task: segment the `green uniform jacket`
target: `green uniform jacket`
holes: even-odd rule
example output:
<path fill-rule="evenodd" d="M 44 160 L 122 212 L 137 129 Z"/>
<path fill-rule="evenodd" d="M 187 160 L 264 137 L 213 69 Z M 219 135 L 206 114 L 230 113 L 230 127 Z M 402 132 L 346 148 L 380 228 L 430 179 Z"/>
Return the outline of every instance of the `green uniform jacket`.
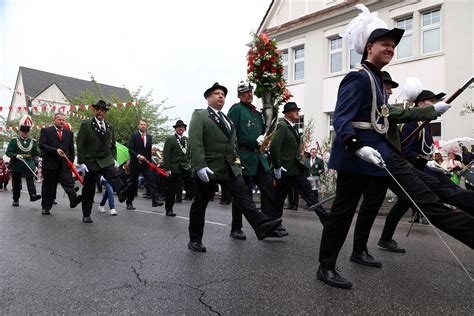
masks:
<path fill-rule="evenodd" d="M 231 126 L 230 134 L 211 108 L 193 111 L 189 129 L 189 139 L 191 164 L 195 171 L 205 167 L 209 168 L 215 173 L 208 176 L 212 180 L 228 180 L 231 172 L 236 176 L 241 175 L 241 167 L 237 164 L 238 158 L 236 150 L 236 135 L 235 128 L 229 118 L 227 123 Z"/>
<path fill-rule="evenodd" d="M 322 171 L 321 174 L 325 172 L 324 171 L 325 169 L 323 160 L 318 157 L 316 157 L 313 166 L 309 165 L 311 164 L 311 157 L 308 157 L 305 161 L 305 167 L 307 168 L 306 172 L 306 176 L 320 176 L 320 171 Z"/>
<path fill-rule="evenodd" d="M 435 110 L 434 106 L 416 107 L 408 108 L 404 109 L 402 105 L 399 104 L 389 105 L 389 114 L 388 118 L 390 125 L 387 135 L 390 142 L 400 151 L 401 149 L 400 131 L 397 124 L 400 123 L 405 123 L 421 121 L 430 121 L 435 119 L 439 116 Z"/>
<path fill-rule="evenodd" d="M 163 152 L 163 167 L 166 171 L 170 171 L 175 174 L 183 174 L 185 171 L 190 169 L 190 166 L 186 152 L 189 147 L 189 143 L 187 137 L 183 136 L 186 145 L 182 150 L 178 140 L 178 136 L 175 134 L 168 137 L 165 141 Z"/>
<path fill-rule="evenodd" d="M 270 155 L 272 163 L 272 167 L 275 169 L 283 166 L 287 170 L 286 175 L 298 175 L 305 169 L 304 158 L 300 150 L 301 147 L 294 130 L 285 119 L 281 122 L 279 122 L 272 137 L 270 147 Z"/>
<path fill-rule="evenodd" d="M 228 112 L 228 116 L 233 122 L 236 129 L 238 154 L 240 158 L 243 169 L 242 171 L 244 176 L 255 176 L 257 173 L 258 164 L 260 160 L 265 172 L 268 172 L 270 168 L 267 158 L 260 151 L 260 147 L 256 141 L 259 136 L 264 134 L 264 125 L 262 115 L 260 112 L 251 109 L 246 105 L 240 102 L 233 105 Z"/>
<path fill-rule="evenodd" d="M 38 147 L 37 141 L 31 138 L 24 140 L 19 137 L 11 139 L 7 148 L 6 154 L 11 160 L 9 165 L 9 169 L 13 172 L 20 172 L 28 170 L 24 163 L 18 159 L 16 159 L 16 155 L 22 155 L 24 160 L 33 171 L 35 170 L 37 158 L 38 158 L 40 153 Z M 19 146 L 18 141 L 21 145 Z"/>
<path fill-rule="evenodd" d="M 106 133 L 102 136 L 100 133 L 95 119 L 87 120 L 82 121 L 77 137 L 77 156 L 79 164 L 85 163 L 88 169 L 97 171 L 108 166 L 114 165 L 114 159 L 116 159 L 116 147 L 113 126 L 106 122 L 105 121 Z"/>

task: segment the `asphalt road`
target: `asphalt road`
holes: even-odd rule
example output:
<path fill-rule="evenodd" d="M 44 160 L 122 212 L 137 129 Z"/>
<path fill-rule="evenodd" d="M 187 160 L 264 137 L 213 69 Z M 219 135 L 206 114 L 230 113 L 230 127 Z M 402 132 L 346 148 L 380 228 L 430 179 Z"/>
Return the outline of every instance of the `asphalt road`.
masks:
<path fill-rule="evenodd" d="M 372 254 L 383 262 L 383 268 L 369 268 L 349 262 L 352 243 L 352 230 L 339 257 L 338 265 L 342 275 L 353 280 L 354 286 L 350 291 L 332 288 L 316 280 L 319 247 L 322 227 L 315 214 L 307 211 L 285 211 L 284 223 L 290 234 L 287 238 L 258 241 L 247 222 L 244 229 L 248 237 L 246 241 L 233 240 L 228 236 L 230 229 L 230 208 L 211 201 L 207 211 L 204 243 L 208 249 L 207 253 L 195 253 L 187 249 L 188 236 L 187 231 L 190 202 L 185 201 L 174 208 L 179 217 L 172 218 L 164 216 L 164 207 L 151 208 L 151 201 L 140 197 L 135 200 L 136 211 L 128 211 L 117 202 L 118 217 L 98 213 L 96 203 L 92 214 L 93 224 L 82 224 L 80 207 L 69 210 L 68 203 L 63 197 L 62 189 L 58 189 L 58 204 L 52 210 L 52 216 L 41 215 L 40 202 L 29 202 L 28 195 L 22 192 L 19 208 L 11 208 L 11 191 L 0 193 L 0 314 L 115 314 L 224 314 L 237 315 L 258 314 L 262 315 L 369 314 L 474 314 L 474 285 L 429 226 L 416 225 L 409 238 L 404 237 L 410 225 L 401 222 L 396 238 L 407 250 L 407 254 L 393 254 L 376 248 L 376 243 L 381 233 L 384 217 L 377 218 L 372 232 L 369 246 Z M 474 254 L 472 250 L 450 237 L 443 234 L 448 243 L 474 276 Z"/>

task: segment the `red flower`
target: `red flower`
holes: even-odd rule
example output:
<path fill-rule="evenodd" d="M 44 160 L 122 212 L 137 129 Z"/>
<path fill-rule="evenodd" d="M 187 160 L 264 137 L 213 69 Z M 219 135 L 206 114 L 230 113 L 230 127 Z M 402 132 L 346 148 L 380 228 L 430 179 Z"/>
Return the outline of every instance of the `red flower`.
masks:
<path fill-rule="evenodd" d="M 276 73 L 277 69 L 278 68 L 272 67 L 271 70 L 272 73 Z"/>
<path fill-rule="evenodd" d="M 266 44 L 270 41 L 269 40 L 268 36 L 264 33 L 260 33 L 259 36 L 262 41 Z"/>

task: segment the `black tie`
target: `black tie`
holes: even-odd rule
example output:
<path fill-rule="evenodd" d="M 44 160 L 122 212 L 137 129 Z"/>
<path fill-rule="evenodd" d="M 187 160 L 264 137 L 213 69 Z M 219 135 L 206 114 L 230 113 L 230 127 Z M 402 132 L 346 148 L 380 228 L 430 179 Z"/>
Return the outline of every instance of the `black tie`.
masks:
<path fill-rule="evenodd" d="M 300 136 L 298 128 L 295 124 L 293 127 L 297 136 L 298 141 L 300 138 Z"/>

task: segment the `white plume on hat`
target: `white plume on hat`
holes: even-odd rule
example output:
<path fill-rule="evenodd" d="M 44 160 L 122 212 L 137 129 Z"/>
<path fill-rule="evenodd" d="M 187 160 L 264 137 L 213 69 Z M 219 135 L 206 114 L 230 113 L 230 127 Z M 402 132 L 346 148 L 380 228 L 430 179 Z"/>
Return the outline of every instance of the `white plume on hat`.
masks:
<path fill-rule="evenodd" d="M 415 100 L 422 91 L 423 90 L 423 86 L 421 82 L 418 78 L 414 77 L 408 77 L 405 82 L 403 86 L 402 90 L 399 96 L 399 98 L 403 100 L 404 101 L 410 102 L 414 102 Z"/>
<path fill-rule="evenodd" d="M 357 4 L 354 6 L 362 12 L 349 23 L 345 31 L 345 32 L 339 34 L 346 42 L 349 49 L 354 49 L 358 54 L 363 55 L 366 44 L 368 39 L 370 35 L 375 29 L 382 28 L 387 28 L 387 25 L 382 19 L 378 18 L 378 12 L 373 12 L 371 13 L 365 5 L 361 4 Z"/>

